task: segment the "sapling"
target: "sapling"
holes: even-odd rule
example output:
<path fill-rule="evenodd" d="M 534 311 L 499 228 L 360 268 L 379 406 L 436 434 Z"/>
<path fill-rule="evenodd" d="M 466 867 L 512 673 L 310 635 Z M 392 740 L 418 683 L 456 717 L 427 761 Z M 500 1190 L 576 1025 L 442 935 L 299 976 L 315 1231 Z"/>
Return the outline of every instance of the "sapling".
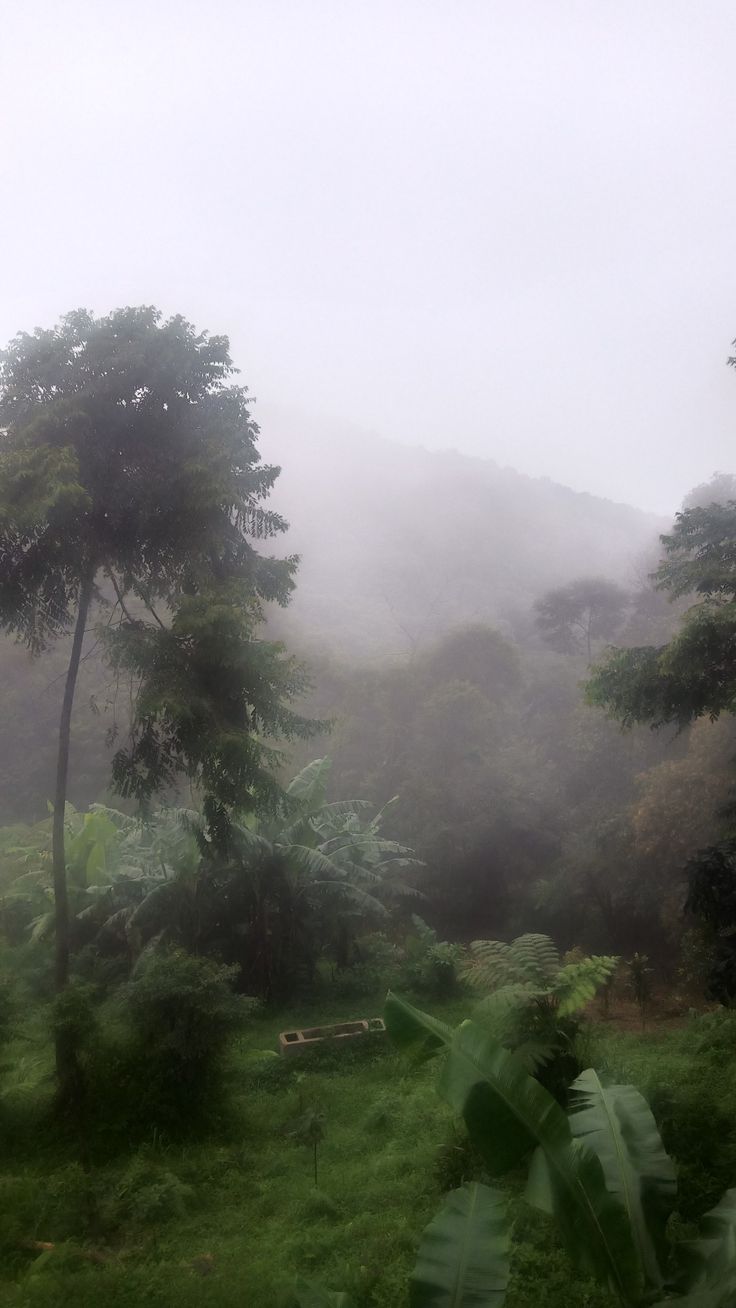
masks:
<path fill-rule="evenodd" d="M 649 965 L 649 957 L 636 951 L 628 963 L 629 969 L 629 982 L 633 996 L 640 1010 L 642 1029 L 644 1029 L 646 1021 L 646 1011 L 651 998 L 652 990 L 651 978 L 653 970 Z"/>

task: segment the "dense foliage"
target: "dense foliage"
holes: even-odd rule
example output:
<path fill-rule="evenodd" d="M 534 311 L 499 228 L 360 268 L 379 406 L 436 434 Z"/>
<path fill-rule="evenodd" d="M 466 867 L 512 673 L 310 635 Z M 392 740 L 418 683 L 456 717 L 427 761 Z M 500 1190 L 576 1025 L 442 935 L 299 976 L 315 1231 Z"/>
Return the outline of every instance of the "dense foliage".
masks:
<path fill-rule="evenodd" d="M 350 596 L 322 611 L 322 649 L 310 638 L 313 681 L 274 636 L 293 584 L 295 557 L 266 558 L 257 547 L 287 525 L 263 506 L 279 470 L 260 464 L 248 392 L 234 383 L 228 343 L 143 307 L 96 319 L 80 310 L 52 331 L 17 337 L 0 359 L 0 625 L 20 643 L 4 650 L 7 826 L 0 827 L 0 1289 L 22 1308 L 74 1301 L 295 1308 L 465 1308 L 681 1305 L 728 1308 L 736 1296 L 734 1190 L 712 1206 L 736 1176 L 733 997 L 736 993 L 734 842 L 736 515 L 733 480 L 723 474 L 692 493 L 669 536 L 655 581 L 626 574 L 622 539 L 650 530 L 638 515 L 504 474 L 428 460 L 448 473 L 446 516 L 461 485 L 463 539 L 431 522 L 431 543 L 407 545 L 422 496 L 403 505 L 384 541 L 372 522 L 370 585 L 346 531 L 339 561 L 328 514 L 334 580 L 352 562 Z M 386 1026 L 414 1067 L 393 1055 L 378 1017 L 387 987 L 440 1006 L 438 1018 L 390 996 Z M 401 633 L 402 657 L 375 661 L 388 624 Z M 332 640 L 337 617 L 358 604 L 361 627 Z M 513 501 L 521 486 L 538 512 L 532 533 Z M 568 538 L 545 546 L 543 523 L 568 518 Z M 44 666 L 51 708 L 26 707 Z M 381 486 L 380 514 L 395 504 L 403 472 Z M 424 1063 L 441 1057 L 440 1106 Z M 503 548 L 507 562 L 488 587 L 487 561 Z M 328 759 L 301 742 L 331 732 Z M 55 783 L 48 737 L 58 718 Z M 310 1039 L 275 1037 L 302 1022 Z M 589 666 L 612 636 L 620 645 Z M 697 1016 L 713 1000 L 725 1011 Z"/>
<path fill-rule="evenodd" d="M 736 1262 L 732 1256 L 736 1223 L 736 1190 L 731 1189 L 704 1220 L 702 1238 L 671 1249 L 665 1231 L 676 1200 L 676 1175 L 645 1099 L 633 1085 L 605 1083 L 594 1069 L 585 1070 L 571 1085 L 572 1109 L 568 1118 L 540 1084 L 529 1076 L 522 1061 L 471 1020 L 454 1030 L 390 995 L 385 1015 L 394 1040 L 413 1055 L 428 1058 L 445 1051 L 439 1091 L 464 1122 L 492 1178 L 504 1176 L 530 1160 L 525 1198 L 532 1206 L 554 1218 L 570 1259 L 627 1305 L 673 1302 L 711 1308 L 727 1308 L 736 1290 Z M 509 1234 L 504 1193 L 478 1182 L 449 1195 L 442 1213 L 426 1230 L 415 1271 L 412 1303 L 418 1308 L 504 1304 L 509 1276 Z"/>
<path fill-rule="evenodd" d="M 65 836 L 72 715 L 86 632 L 96 608 L 107 618 L 98 635 L 116 677 L 130 673 L 128 739 L 115 753 L 111 777 L 118 793 L 145 801 L 183 776 L 200 789 L 211 838 L 225 839 L 231 807 L 275 803 L 274 754 L 264 738 L 309 734 L 310 726 L 288 707 L 304 678 L 281 648 L 256 639 L 264 600 L 287 602 L 295 561 L 261 558 L 250 541 L 284 530 L 284 520 L 262 508 L 279 470 L 260 465 L 246 388 L 228 384 L 234 371 L 227 339 L 198 332 L 180 316 L 164 322 L 156 309 L 119 310 L 100 320 L 83 311 L 67 315 L 55 329 L 17 336 L 0 357 L 0 624 L 38 655 L 62 635 L 73 632 L 60 712 L 52 829 L 56 988 L 63 991 L 69 980 L 70 922 Z M 60 1030 L 55 1046 L 62 1099 L 82 1083 L 74 1046 Z"/>

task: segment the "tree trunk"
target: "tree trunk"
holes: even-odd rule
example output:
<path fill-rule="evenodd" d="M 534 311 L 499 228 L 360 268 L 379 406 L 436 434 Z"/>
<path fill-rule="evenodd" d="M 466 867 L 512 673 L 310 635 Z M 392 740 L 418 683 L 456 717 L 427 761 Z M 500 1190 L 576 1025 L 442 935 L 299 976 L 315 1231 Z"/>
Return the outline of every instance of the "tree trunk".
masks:
<path fill-rule="evenodd" d="M 72 712 L 83 641 L 93 590 L 93 573 L 89 572 L 83 580 L 80 591 L 79 604 L 65 686 L 60 719 L 52 835 L 52 857 L 55 911 L 55 987 L 57 995 L 63 992 L 68 983 L 70 946 L 69 916 L 65 853 L 65 818 Z M 73 1035 L 62 1026 L 55 1034 L 56 1067 L 61 1099 L 67 1102 L 74 1094 L 74 1087 L 78 1082 L 79 1072 L 76 1047 Z"/>

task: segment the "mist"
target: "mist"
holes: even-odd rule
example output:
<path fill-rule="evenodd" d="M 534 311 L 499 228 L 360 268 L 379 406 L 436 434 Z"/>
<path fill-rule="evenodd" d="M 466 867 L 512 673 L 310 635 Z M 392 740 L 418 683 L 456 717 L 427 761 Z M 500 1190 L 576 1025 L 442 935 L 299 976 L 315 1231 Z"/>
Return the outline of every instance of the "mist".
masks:
<path fill-rule="evenodd" d="M 0 180 L 0 1301 L 24 1308 L 461 1308 L 638 1308 L 736 1305 L 736 340 L 736 4 L 728 0 L 189 0 L 5 0 L 0 35 L 3 131 Z"/>
<path fill-rule="evenodd" d="M 1 58 L 4 121 L 0 231 L 6 256 L 0 305 L 0 339 L 50 323 L 77 304 L 101 313 L 123 304 L 151 303 L 229 337 L 244 380 L 258 397 L 265 439 L 272 409 L 289 409 L 292 441 L 303 425 L 366 429 L 403 444 L 459 451 L 670 517 L 690 487 L 731 464 L 733 387 L 724 365 L 734 333 L 733 233 L 736 223 L 734 144 L 736 13 L 729 1 L 626 3 L 385 3 L 215 3 L 99 4 L 43 0 L 38 6 L 5 6 Z"/>

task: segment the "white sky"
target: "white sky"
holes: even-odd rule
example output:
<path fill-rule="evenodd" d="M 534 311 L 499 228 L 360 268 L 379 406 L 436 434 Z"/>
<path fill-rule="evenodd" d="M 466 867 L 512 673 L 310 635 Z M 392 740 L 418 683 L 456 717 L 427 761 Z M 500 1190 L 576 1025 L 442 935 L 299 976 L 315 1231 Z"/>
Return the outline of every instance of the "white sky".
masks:
<path fill-rule="evenodd" d="M 665 512 L 715 469 L 735 471 L 736 375 L 724 366 L 736 325 L 736 5 L 729 0 L 213 0 L 1 0 L 0 77 L 3 122 L 0 146 L 0 342 L 82 304 L 102 313 L 123 303 L 153 303 L 231 336 L 234 356 L 262 404 L 332 415 L 408 443 L 458 448 L 587 490 Z"/>

